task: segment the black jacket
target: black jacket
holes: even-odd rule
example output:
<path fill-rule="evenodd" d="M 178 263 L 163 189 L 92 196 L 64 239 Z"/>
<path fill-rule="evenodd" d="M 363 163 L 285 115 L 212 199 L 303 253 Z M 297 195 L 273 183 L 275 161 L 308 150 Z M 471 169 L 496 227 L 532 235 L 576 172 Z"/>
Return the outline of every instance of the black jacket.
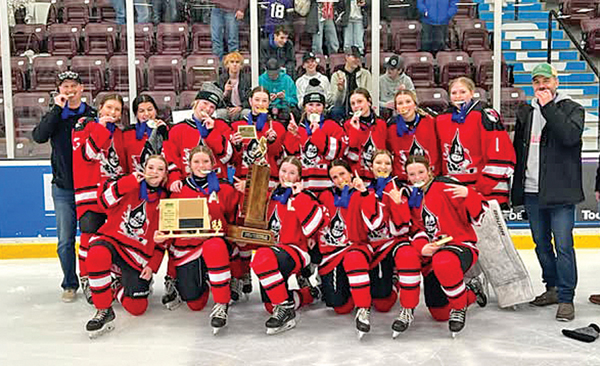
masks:
<path fill-rule="evenodd" d="M 249 100 L 249 96 L 252 88 L 251 81 L 251 74 L 241 71 L 240 70 L 239 76 L 238 91 L 242 105 L 242 108 L 250 109 Z M 224 91 L 226 83 L 229 79 L 229 75 L 226 70 L 220 74 L 217 84 L 220 89 Z M 231 100 L 231 93 L 230 93 L 223 97 L 223 103 L 224 107 L 233 107 Z"/>
<path fill-rule="evenodd" d="M 52 183 L 56 184 L 59 188 L 72 190 L 74 188 L 73 183 L 72 152 L 72 131 L 79 118 L 84 117 L 96 117 L 96 112 L 93 108 L 86 104 L 83 114 L 72 116 L 64 121 L 61 116 L 62 108 L 55 104 L 49 112 L 44 115 L 39 125 L 37 125 L 33 131 L 33 138 L 36 143 L 44 143 L 50 140 L 52 149 L 51 156 L 51 163 L 53 174 L 53 178 Z"/>
<path fill-rule="evenodd" d="M 583 107 L 569 98 L 556 103 L 552 101 L 542 107 L 541 112 L 546 121 L 546 125 L 542 129 L 540 145 L 539 192 L 540 205 L 576 204 L 584 200 L 584 196 L 582 184 L 582 165 L 581 161 L 582 139 L 585 113 Z M 517 119 L 515 127 L 514 146 L 517 158 L 512 189 L 512 202 L 514 206 L 522 205 L 524 200 L 524 186 L 532 123 L 533 109 L 532 105 L 524 105 L 517 110 Z"/>
<path fill-rule="evenodd" d="M 293 42 L 289 40 L 285 43 L 283 47 L 277 47 L 272 44 L 272 34 L 269 39 L 262 39 L 260 47 L 260 75 L 266 70 L 266 63 L 271 58 L 278 59 L 280 67 L 285 67 L 287 74 L 295 81 L 295 70 L 296 66 L 295 53 Z"/>

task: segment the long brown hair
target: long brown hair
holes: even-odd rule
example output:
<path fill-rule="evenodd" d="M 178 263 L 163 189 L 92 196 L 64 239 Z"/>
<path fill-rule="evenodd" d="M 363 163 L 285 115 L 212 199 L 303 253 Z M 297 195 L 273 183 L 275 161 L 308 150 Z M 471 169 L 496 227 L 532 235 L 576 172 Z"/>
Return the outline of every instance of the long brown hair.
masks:
<path fill-rule="evenodd" d="M 289 155 L 291 156 L 286 156 L 282 161 L 280 165 L 280 167 L 285 163 L 289 163 L 297 167 L 299 173 L 300 179 L 302 176 L 302 165 L 299 159 L 294 156 Z"/>

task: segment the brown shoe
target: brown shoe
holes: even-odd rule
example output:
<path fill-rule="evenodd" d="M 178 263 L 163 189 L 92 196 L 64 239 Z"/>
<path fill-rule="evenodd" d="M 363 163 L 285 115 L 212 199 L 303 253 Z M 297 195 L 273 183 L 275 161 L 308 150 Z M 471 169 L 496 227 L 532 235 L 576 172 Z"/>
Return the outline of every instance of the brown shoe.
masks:
<path fill-rule="evenodd" d="M 594 295 L 590 295 L 589 300 L 591 303 L 595 304 L 600 305 L 600 294 L 592 294 Z"/>
<path fill-rule="evenodd" d="M 559 303 L 558 302 L 558 295 L 557 290 L 555 287 L 549 289 L 545 292 L 538 296 L 532 301 L 530 303 L 531 305 L 538 306 L 545 306 L 555 304 Z"/>
<path fill-rule="evenodd" d="M 61 297 L 62 301 L 66 303 L 70 303 L 75 301 L 76 299 L 76 289 L 68 288 L 66 289 L 64 289 Z"/>
<path fill-rule="evenodd" d="M 559 321 L 571 321 L 573 320 L 575 316 L 575 312 L 573 303 L 559 303 L 556 315 L 556 319 Z"/>

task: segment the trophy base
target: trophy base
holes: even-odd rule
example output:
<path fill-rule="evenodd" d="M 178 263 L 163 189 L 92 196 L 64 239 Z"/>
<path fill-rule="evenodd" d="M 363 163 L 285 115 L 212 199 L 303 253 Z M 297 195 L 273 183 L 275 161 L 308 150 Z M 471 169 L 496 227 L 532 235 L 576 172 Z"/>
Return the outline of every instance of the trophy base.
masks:
<path fill-rule="evenodd" d="M 234 242 L 237 242 L 241 244 L 252 244 L 266 246 L 270 246 L 275 245 L 273 232 L 269 230 L 242 226 L 229 225 L 227 229 L 227 233 L 226 238 Z"/>
<path fill-rule="evenodd" d="M 189 230 L 169 230 L 157 231 L 157 234 L 154 236 L 158 239 L 181 238 L 207 238 L 219 236 L 223 236 L 225 234 L 222 232 L 208 232 L 197 229 L 193 229 Z"/>

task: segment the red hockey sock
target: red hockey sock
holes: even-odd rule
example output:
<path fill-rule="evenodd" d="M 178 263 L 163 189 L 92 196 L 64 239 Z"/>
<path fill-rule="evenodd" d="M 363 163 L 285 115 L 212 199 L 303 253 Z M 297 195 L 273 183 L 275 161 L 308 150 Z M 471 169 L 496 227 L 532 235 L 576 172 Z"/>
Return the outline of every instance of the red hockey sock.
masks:
<path fill-rule="evenodd" d="M 363 308 L 371 307 L 370 280 L 368 271 L 369 265 L 366 257 L 361 251 L 351 250 L 345 256 L 343 260 L 343 266 L 348 278 L 352 297 L 356 306 Z"/>
<path fill-rule="evenodd" d="M 460 261 L 457 255 L 449 251 L 443 250 L 445 251 L 436 252 L 432 258 L 432 266 L 434 273 L 441 285 L 444 292 L 448 298 L 452 309 L 461 309 L 467 306 L 466 286 L 464 282 L 464 277 Z"/>
<path fill-rule="evenodd" d="M 207 301 L 208 301 L 209 293 L 208 291 L 205 291 L 198 299 L 194 300 L 187 301 L 187 305 L 191 310 L 195 311 L 199 311 L 203 309 L 206 305 Z"/>
<path fill-rule="evenodd" d="M 395 288 L 392 288 L 392 292 L 391 293 L 388 297 L 384 298 L 377 299 L 373 299 L 373 305 L 375 309 L 379 312 L 389 312 L 396 302 L 398 298 L 398 294 Z"/>
<path fill-rule="evenodd" d="M 226 243 L 220 238 L 212 238 L 202 243 L 203 257 L 208 269 L 208 276 L 214 301 L 217 303 L 225 304 L 229 303 L 231 294 L 230 287 L 231 272 L 229 266 L 229 254 Z"/>
<path fill-rule="evenodd" d="M 412 309 L 416 308 L 419 302 L 421 277 L 421 264 L 420 255 L 414 247 L 410 246 L 400 246 L 396 252 L 394 258 L 399 280 L 400 292 L 400 302 L 403 308 Z"/>
<path fill-rule="evenodd" d="M 303 306 L 312 304 L 314 301 L 314 297 L 311 295 L 310 290 L 307 286 L 298 290 L 296 290 L 292 291 L 294 301 L 296 310 Z"/>
<path fill-rule="evenodd" d="M 112 263 L 112 255 L 107 247 L 100 245 L 96 245 L 87 252 L 87 263 L 90 271 L 89 274 L 89 282 L 92 295 L 92 299 L 97 309 L 105 309 L 110 307 L 113 300 L 113 296 L 111 286 L 112 279 L 110 270 Z"/>
<path fill-rule="evenodd" d="M 274 252 L 268 248 L 260 248 L 256 253 L 251 265 L 251 266 L 258 277 L 261 284 L 265 290 L 269 298 L 273 304 L 280 304 L 288 299 L 288 294 L 286 286 L 286 282 L 278 268 L 278 262 Z"/>
<path fill-rule="evenodd" d="M 341 306 L 335 307 L 334 306 L 334 310 L 336 313 L 341 315 L 350 313 L 353 310 L 355 306 L 353 299 L 350 297 L 347 303 Z"/>
<path fill-rule="evenodd" d="M 133 298 L 124 296 L 121 302 L 126 311 L 135 316 L 138 316 L 144 314 L 148 306 L 148 298 Z"/>
<path fill-rule="evenodd" d="M 86 264 L 86 260 L 89 254 L 89 241 L 92 235 L 88 233 L 81 233 L 80 238 L 80 243 L 78 253 L 78 257 L 80 277 L 88 276 L 88 270 Z"/>

